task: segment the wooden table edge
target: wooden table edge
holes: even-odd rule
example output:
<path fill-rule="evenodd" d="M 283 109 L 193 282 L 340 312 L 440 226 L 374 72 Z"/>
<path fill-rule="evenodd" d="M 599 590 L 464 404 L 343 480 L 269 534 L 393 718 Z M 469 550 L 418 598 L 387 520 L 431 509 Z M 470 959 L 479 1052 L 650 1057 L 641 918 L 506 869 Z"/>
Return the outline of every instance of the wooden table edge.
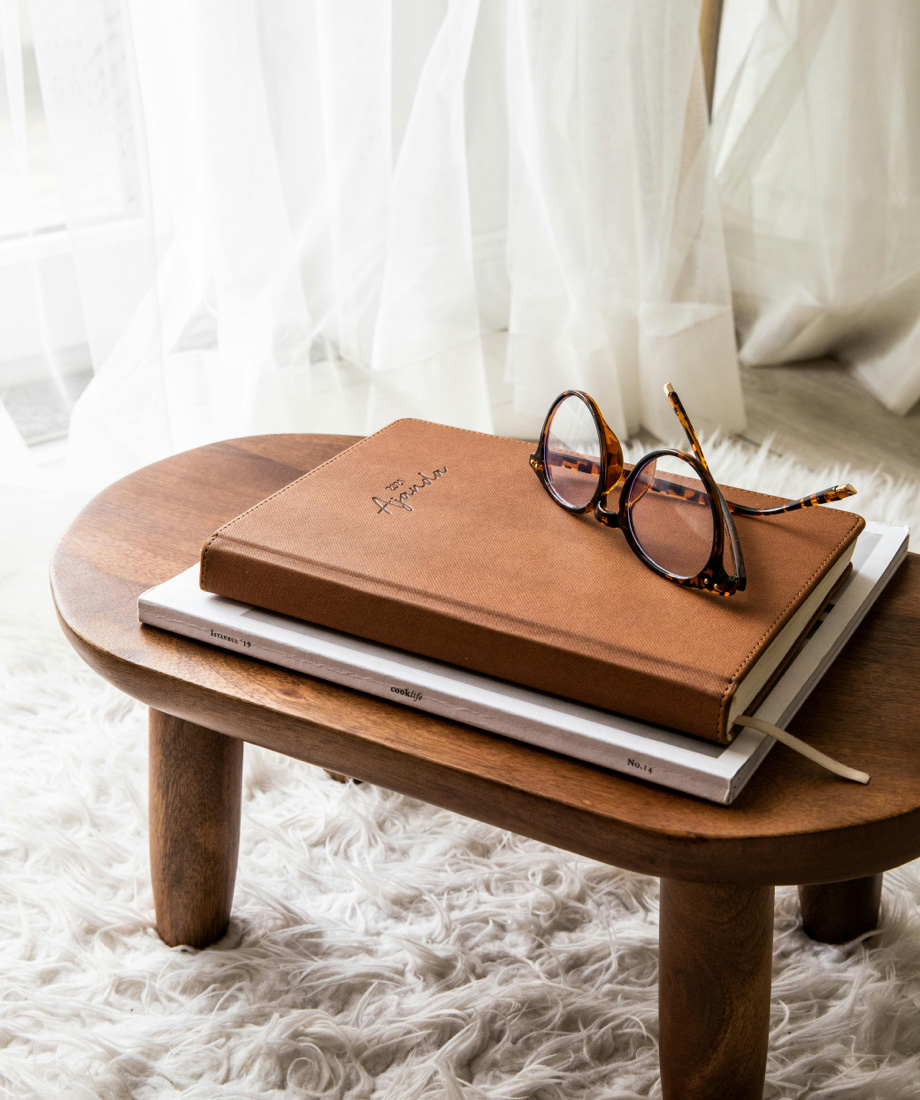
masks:
<path fill-rule="evenodd" d="M 795 834 L 711 838 L 636 825 L 571 804 L 567 806 L 493 776 L 449 766 L 369 740 L 359 734 L 296 713 L 271 711 L 270 715 L 284 714 L 284 729 L 279 733 L 274 722 L 266 722 L 266 707 L 190 681 L 181 682 L 185 693 L 199 698 L 209 713 L 224 711 L 221 720 L 207 725 L 218 732 L 397 792 L 629 871 L 691 883 L 730 883 L 750 885 L 797 885 L 827 883 L 875 875 L 916 857 L 920 809 L 880 822 Z M 202 707 L 177 703 L 176 677 L 107 652 L 73 630 L 54 601 L 63 632 L 82 659 L 111 685 L 154 709 L 201 726 Z M 825 837 L 841 852 L 839 867 L 831 872 L 822 857 L 820 870 L 813 861 L 800 858 L 802 839 L 820 846 Z M 853 838 L 867 828 L 876 836 L 873 848 L 886 850 L 885 860 L 852 860 Z M 479 785 L 483 793 L 476 812 L 443 781 L 452 774 Z M 748 849 L 752 839 L 771 845 L 772 859 L 751 861 Z M 656 845 L 668 844 L 673 854 L 670 858 L 645 853 L 650 835 Z M 384 707 L 397 706 L 367 696 L 368 701 Z M 556 820 L 562 814 L 570 824 L 563 831 Z M 350 689 L 327 684 L 333 691 L 354 694 Z M 877 843 L 880 829 L 886 834 L 884 844 Z M 437 718 L 466 732 L 467 727 Z M 541 749 L 521 746 L 527 752 Z"/>

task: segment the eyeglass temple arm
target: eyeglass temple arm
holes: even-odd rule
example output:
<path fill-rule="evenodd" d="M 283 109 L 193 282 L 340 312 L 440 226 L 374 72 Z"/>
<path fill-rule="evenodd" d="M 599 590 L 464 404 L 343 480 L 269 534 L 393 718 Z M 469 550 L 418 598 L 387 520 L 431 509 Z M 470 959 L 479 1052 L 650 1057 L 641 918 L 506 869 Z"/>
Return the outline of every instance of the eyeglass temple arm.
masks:
<path fill-rule="evenodd" d="M 850 483 L 831 487 L 820 492 L 770 508 L 760 509 L 747 506 L 726 499 L 726 503 L 731 513 L 749 516 L 771 516 L 844 499 L 856 494 L 857 490 Z M 654 492 L 665 494 L 674 498 L 694 503 L 706 503 L 706 496 L 690 487 L 670 481 L 657 475 L 649 488 Z M 589 458 L 554 455 L 551 460 L 553 464 L 597 476 L 600 472 L 600 465 Z"/>
<path fill-rule="evenodd" d="M 726 501 L 730 511 L 736 514 L 751 516 L 768 516 L 780 514 L 844 499 L 856 494 L 857 490 L 850 483 L 843 485 L 834 486 L 830 488 L 784 504 L 770 508 L 758 509 Z"/>
<path fill-rule="evenodd" d="M 554 453 L 548 456 L 548 465 L 596 476 L 600 476 L 601 466 L 599 462 L 586 456 L 571 454 Z M 541 461 L 539 453 L 535 453 L 529 457 L 531 466 L 536 467 Z"/>
<path fill-rule="evenodd" d="M 753 508 L 725 500 L 731 513 L 750 516 L 771 516 L 844 499 L 855 494 L 857 490 L 850 484 L 834 486 L 820 492 L 809 495 L 776 507 L 761 509 Z M 709 468 L 694 429 L 678 395 L 671 384 L 666 383 L 664 390 L 686 434 L 695 455 L 708 472 Z M 656 484 L 652 486 L 653 491 L 662 491 L 658 483 L 662 480 L 656 477 Z M 676 494 L 686 499 L 692 499 L 688 493 Z M 667 482 L 668 486 L 667 492 L 672 487 Z"/>
<path fill-rule="evenodd" d="M 835 486 L 820 492 L 770 508 L 758 509 L 732 502 L 726 498 L 725 502 L 731 513 L 749 516 L 772 516 L 847 498 L 858 491 L 850 484 Z M 679 485 L 657 475 L 649 488 L 654 492 L 663 493 L 678 499 L 695 503 L 704 503 L 708 500 L 704 494 L 688 486 Z"/>
<path fill-rule="evenodd" d="M 665 383 L 664 390 L 673 409 L 684 430 L 694 454 L 705 469 L 709 472 L 709 467 L 694 429 L 678 395 L 670 383 Z"/>
<path fill-rule="evenodd" d="M 730 513 L 750 516 L 771 516 L 844 499 L 856 494 L 857 490 L 850 483 L 836 486 L 778 506 L 762 509 L 750 507 L 725 499 Z M 670 481 L 657 475 L 649 487 L 652 492 L 660 493 L 691 503 L 707 503 L 707 497 L 693 488 Z M 585 456 L 572 456 L 552 455 L 551 464 L 598 476 L 600 473 L 600 464 Z M 532 465 L 539 459 L 534 454 L 531 458 Z"/>

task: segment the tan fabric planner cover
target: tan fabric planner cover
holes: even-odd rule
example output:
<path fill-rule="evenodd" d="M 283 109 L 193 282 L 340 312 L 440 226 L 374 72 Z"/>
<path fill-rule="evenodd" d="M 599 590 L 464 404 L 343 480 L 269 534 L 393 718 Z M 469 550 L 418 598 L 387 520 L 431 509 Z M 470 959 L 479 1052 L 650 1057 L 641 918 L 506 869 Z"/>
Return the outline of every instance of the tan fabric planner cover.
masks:
<path fill-rule="evenodd" d="M 590 516 L 573 517 L 552 503 L 528 464 L 532 444 L 410 419 L 399 420 L 331 459 L 228 523 L 208 539 L 201 554 L 201 587 L 207 591 L 709 739 L 728 741 L 726 721 L 731 694 L 790 615 L 865 524 L 858 515 L 818 506 L 770 519 L 735 518 L 747 569 L 747 590 L 727 599 L 679 587 L 657 576 L 633 555 L 619 531 L 604 528 Z M 726 487 L 727 498 L 759 507 L 779 503 L 781 499 Z"/>

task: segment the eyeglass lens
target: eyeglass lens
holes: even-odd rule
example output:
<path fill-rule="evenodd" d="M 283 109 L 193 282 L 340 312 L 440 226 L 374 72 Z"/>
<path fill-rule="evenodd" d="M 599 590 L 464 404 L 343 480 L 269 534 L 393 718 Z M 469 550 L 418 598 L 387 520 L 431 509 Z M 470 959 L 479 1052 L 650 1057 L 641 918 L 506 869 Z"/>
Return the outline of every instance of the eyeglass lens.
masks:
<path fill-rule="evenodd" d="M 596 422 L 587 404 L 576 394 L 563 399 L 553 412 L 546 435 L 544 462 L 548 482 L 557 498 L 567 504 L 581 509 L 589 504 L 597 491 L 601 474 L 601 440 Z"/>
<path fill-rule="evenodd" d="M 714 537 L 714 520 L 709 493 L 693 467 L 687 462 L 675 456 L 668 456 L 665 471 L 652 459 L 642 463 L 632 483 L 627 501 L 629 521 L 634 536 L 648 557 L 668 572 L 680 577 L 695 577 L 706 567 L 712 550 Z"/>

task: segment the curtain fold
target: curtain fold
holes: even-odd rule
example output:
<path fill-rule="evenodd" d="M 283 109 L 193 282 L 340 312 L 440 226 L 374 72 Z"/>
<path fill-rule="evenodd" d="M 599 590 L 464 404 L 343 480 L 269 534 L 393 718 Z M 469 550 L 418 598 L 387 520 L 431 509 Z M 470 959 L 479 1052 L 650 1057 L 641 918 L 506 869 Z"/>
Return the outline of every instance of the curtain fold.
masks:
<path fill-rule="evenodd" d="M 509 245 L 512 296 L 508 366 L 518 405 L 537 415 L 562 388 L 585 388 L 599 400 L 614 430 L 627 434 L 642 426 L 667 438 L 673 431 L 661 386 L 671 380 L 686 395 L 693 418 L 731 430 L 742 427 L 744 420 L 721 226 L 708 153 L 707 117 L 696 37 L 698 5 L 592 3 L 576 5 L 509 5 L 509 131 L 511 143 Z"/>
<path fill-rule="evenodd" d="M 128 8 L 111 0 L 62 8 L 48 0 L 34 0 L 29 8 L 44 107 L 65 216 L 94 379 L 74 407 L 70 425 L 69 448 L 75 460 L 74 480 L 80 484 L 97 485 L 174 450 L 163 368 L 163 326 L 160 261 L 167 237 L 165 224 L 158 232 L 153 213 L 153 197 L 132 23 Z"/>
<path fill-rule="evenodd" d="M 42 92 L 72 245 L 95 376 L 73 412 L 70 440 L 72 467 L 81 484 L 98 485 L 160 455 L 222 437 L 266 431 L 371 431 L 404 414 L 490 431 L 513 415 L 517 431 L 535 436 L 549 401 L 564 387 L 588 388 L 618 431 L 673 431 L 662 382 L 678 385 L 694 419 L 733 431 L 744 423 L 720 215 L 715 194 L 697 39 L 698 1 L 584 2 L 444 0 L 207 0 L 188 6 L 174 0 L 86 0 L 71 11 L 47 0 L 29 0 Z"/>
<path fill-rule="evenodd" d="M 890 410 L 904 414 L 920 397 L 920 111 L 920 5 L 902 0 L 771 0 L 753 25 L 749 6 L 727 4 L 725 19 L 748 24 L 746 53 L 728 75 L 717 74 L 719 107 L 713 124 L 717 167 L 742 362 L 773 363 L 831 355 L 851 364 L 857 376 Z"/>
<path fill-rule="evenodd" d="M 0 387 L 14 385 L 33 375 L 41 381 L 44 420 L 66 420 L 73 404 L 58 352 L 66 324 L 60 325 L 51 304 L 61 276 L 60 266 L 43 262 L 47 225 L 61 222 L 61 214 L 53 194 L 49 194 L 47 158 L 37 149 L 44 135 L 36 134 L 29 115 L 29 102 L 35 91 L 36 78 L 26 63 L 29 56 L 22 46 L 30 34 L 19 0 L 0 0 Z M 28 453 L 16 424 L 3 404 L 0 389 L 0 445 L 5 471 L 29 467 Z"/>

